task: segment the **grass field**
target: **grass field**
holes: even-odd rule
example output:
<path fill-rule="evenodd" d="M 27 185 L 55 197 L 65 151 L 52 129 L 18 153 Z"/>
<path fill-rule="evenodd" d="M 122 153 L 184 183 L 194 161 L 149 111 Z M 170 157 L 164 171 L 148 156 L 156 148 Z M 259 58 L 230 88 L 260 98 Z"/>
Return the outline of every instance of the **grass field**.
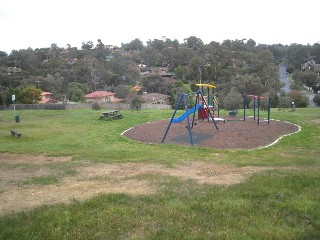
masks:
<path fill-rule="evenodd" d="M 10 163 L 0 160 L 1 171 L 31 173 L 32 177 L 25 176 L 18 181 L 20 190 L 38 186 L 52 188 L 64 183 L 65 179 L 73 178 L 81 174 L 80 167 L 100 167 L 108 164 L 112 166 L 141 166 L 141 164 L 163 167 L 165 172 L 187 163 L 214 164 L 239 168 L 248 167 L 264 168 L 265 170 L 252 173 L 248 178 L 235 184 L 223 185 L 206 183 L 202 185 L 194 179 L 182 178 L 150 171 L 130 177 L 131 180 L 148 182 L 155 190 L 148 194 L 112 193 L 102 193 L 83 200 L 76 199 L 67 203 L 47 204 L 23 211 L 16 211 L 0 215 L 0 239 L 320 239 L 320 108 L 313 109 L 298 109 L 294 112 L 284 112 L 272 109 L 271 118 L 287 121 L 301 126 L 301 132 L 284 138 L 272 147 L 256 150 L 222 150 L 165 144 L 145 144 L 120 136 L 123 131 L 138 124 L 171 117 L 172 110 L 146 110 L 141 112 L 123 111 L 124 119 L 112 121 L 99 120 L 99 112 L 90 110 L 60 111 L 18 111 L 21 123 L 15 123 L 15 114 L 11 111 L 0 111 L 0 154 L 11 153 L 26 156 L 71 157 L 70 161 L 55 162 L 36 165 L 25 162 Z M 8 190 L 3 186 L 4 178 L 0 176 L 0 196 L 5 197 Z M 10 129 L 16 129 L 23 133 L 21 138 L 10 137 Z M 95 175 L 91 181 L 109 181 L 105 176 Z M 15 187 L 17 177 L 7 183 Z M 46 168 L 46 175 L 37 174 Z"/>

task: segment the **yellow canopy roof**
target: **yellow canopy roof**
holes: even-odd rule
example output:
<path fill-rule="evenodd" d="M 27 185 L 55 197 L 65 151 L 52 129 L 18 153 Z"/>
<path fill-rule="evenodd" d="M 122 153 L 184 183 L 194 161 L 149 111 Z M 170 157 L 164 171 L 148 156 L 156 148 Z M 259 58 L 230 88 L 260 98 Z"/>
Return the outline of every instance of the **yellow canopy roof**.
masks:
<path fill-rule="evenodd" d="M 210 88 L 216 88 L 216 86 L 209 84 L 196 84 L 194 85 L 201 87 L 199 86 L 204 86 Z"/>

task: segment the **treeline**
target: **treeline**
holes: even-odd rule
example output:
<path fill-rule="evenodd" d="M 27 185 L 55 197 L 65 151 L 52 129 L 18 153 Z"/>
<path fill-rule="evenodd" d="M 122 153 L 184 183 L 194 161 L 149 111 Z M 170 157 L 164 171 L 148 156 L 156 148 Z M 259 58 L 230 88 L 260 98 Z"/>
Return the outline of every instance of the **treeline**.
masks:
<path fill-rule="evenodd" d="M 248 94 L 269 95 L 272 99 L 272 106 L 279 106 L 279 98 L 281 85 L 279 78 L 279 63 L 287 64 L 289 73 L 301 72 L 301 65 L 311 60 L 320 63 L 320 44 L 308 45 L 293 44 L 289 46 L 280 44 L 274 45 L 257 44 L 253 39 L 226 40 L 221 43 L 213 41 L 205 45 L 202 40 L 192 35 L 182 43 L 167 38 L 150 40 L 144 45 L 139 39 L 135 39 L 130 42 L 117 47 L 104 44 L 99 38 L 96 44 L 90 41 L 82 44 L 81 50 L 71 46 L 61 47 L 54 44 L 47 48 L 14 50 L 9 54 L 0 50 L 0 104 L 11 104 L 11 94 L 17 95 L 17 102 L 25 102 L 25 98 L 20 97 L 20 92 L 24 89 L 31 86 L 53 93 L 53 99 L 61 99 L 65 96 L 72 101 L 83 101 L 84 94 L 97 90 L 103 90 L 115 92 L 117 97 L 128 101 L 138 93 L 131 90 L 133 86 L 138 85 L 142 87 L 140 92 L 156 92 L 170 95 L 173 104 L 176 100 L 178 95 L 183 91 L 191 91 L 195 90 L 194 84 L 201 82 L 217 85 L 216 95 L 222 103 L 227 96 Z M 173 75 L 163 76 L 164 71 Z M 304 80 L 298 75 L 298 82 Z"/>

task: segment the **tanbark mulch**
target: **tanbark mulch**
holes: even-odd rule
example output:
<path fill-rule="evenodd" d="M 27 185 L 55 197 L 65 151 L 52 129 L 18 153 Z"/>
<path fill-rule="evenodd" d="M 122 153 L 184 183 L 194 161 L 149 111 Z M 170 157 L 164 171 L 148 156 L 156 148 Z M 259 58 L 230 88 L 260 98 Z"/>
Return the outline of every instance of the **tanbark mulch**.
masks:
<path fill-rule="evenodd" d="M 272 120 L 268 123 L 267 121 L 261 121 L 258 126 L 257 123 L 253 118 L 246 118 L 246 121 L 240 118 L 227 117 L 225 123 L 221 122 L 216 122 L 218 129 L 217 131 L 213 121 L 203 120 L 197 120 L 191 131 L 192 135 L 193 145 L 197 146 L 220 149 L 250 149 L 264 147 L 273 143 L 282 136 L 294 133 L 300 130 L 298 126 L 287 122 Z M 151 143 L 161 143 L 166 130 L 171 119 L 166 119 L 147 123 L 136 126 L 126 131 L 123 135 L 142 142 Z M 188 130 L 188 123 L 187 120 L 177 123 L 172 123 L 165 139 L 164 143 L 187 145 L 191 145 L 190 134 Z"/>

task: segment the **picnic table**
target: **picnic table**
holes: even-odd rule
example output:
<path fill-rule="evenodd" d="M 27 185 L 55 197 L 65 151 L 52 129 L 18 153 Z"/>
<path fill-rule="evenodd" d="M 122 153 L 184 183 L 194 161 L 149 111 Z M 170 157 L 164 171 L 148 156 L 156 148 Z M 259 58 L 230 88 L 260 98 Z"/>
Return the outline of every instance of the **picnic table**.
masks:
<path fill-rule="evenodd" d="M 110 120 L 119 119 L 123 118 L 123 116 L 120 112 L 119 114 L 119 110 L 110 110 L 108 111 L 102 112 L 100 117 L 101 119 Z"/>

